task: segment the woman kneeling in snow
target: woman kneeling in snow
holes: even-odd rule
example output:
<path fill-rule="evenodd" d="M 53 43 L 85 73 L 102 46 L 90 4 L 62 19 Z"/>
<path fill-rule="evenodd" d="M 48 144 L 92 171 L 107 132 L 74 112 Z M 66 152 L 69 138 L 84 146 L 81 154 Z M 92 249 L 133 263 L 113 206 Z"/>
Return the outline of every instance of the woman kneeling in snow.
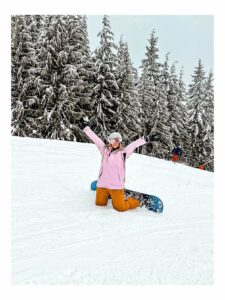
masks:
<path fill-rule="evenodd" d="M 105 206 L 107 205 L 109 195 L 111 196 L 113 208 L 119 211 L 126 211 L 140 206 L 140 201 L 131 197 L 125 199 L 124 195 L 125 173 L 125 162 L 126 158 L 129 158 L 136 148 L 152 141 L 158 140 L 158 135 L 155 133 L 145 137 L 140 138 L 130 144 L 124 148 L 121 143 L 122 141 L 122 137 L 120 133 L 116 132 L 112 133 L 108 138 L 109 145 L 107 145 L 92 131 L 88 125 L 88 122 L 83 118 L 80 123 L 79 126 L 85 133 L 95 144 L 101 153 L 102 157 L 101 165 L 98 179 L 97 183 L 96 200 L 96 205 Z"/>

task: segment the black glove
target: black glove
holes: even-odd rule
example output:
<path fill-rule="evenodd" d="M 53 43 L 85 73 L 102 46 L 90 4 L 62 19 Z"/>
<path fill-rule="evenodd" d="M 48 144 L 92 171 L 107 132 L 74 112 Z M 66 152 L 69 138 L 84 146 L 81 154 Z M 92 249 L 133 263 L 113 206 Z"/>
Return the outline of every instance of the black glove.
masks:
<path fill-rule="evenodd" d="M 145 140 L 147 143 L 157 141 L 161 140 L 160 139 L 160 137 L 158 133 L 151 133 L 151 134 L 144 136 Z"/>
<path fill-rule="evenodd" d="M 80 121 L 79 122 L 78 126 L 82 131 L 87 125 L 88 127 L 89 123 L 88 117 L 81 117 Z"/>

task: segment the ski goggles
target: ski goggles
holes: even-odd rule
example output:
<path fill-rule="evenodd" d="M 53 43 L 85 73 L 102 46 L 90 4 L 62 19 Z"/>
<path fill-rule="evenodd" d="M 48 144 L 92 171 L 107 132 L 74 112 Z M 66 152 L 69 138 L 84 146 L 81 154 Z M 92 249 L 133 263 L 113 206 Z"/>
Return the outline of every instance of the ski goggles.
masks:
<path fill-rule="evenodd" d="M 121 142 L 121 139 L 119 138 L 113 138 L 108 141 L 111 143 L 116 143 L 114 142 L 119 143 Z"/>

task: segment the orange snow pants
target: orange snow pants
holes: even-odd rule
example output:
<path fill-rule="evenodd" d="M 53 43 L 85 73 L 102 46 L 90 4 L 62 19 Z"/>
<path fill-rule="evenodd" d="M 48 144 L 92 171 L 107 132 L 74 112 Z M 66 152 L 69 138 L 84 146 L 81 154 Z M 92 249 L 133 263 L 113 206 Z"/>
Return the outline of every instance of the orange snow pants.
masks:
<path fill-rule="evenodd" d="M 97 186 L 96 195 L 96 205 L 102 206 L 106 206 L 108 201 L 108 196 L 110 195 L 112 199 L 112 204 L 114 209 L 121 212 L 126 211 L 130 209 L 133 209 L 140 206 L 140 202 L 138 200 L 131 197 L 130 197 L 126 199 L 124 197 L 124 189 L 116 190 L 117 189 L 98 188 Z"/>

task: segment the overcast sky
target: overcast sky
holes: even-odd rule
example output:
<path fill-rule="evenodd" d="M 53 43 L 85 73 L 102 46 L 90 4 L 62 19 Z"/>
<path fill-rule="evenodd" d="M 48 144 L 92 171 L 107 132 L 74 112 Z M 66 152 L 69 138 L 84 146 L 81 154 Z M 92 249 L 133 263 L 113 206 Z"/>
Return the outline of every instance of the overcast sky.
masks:
<path fill-rule="evenodd" d="M 191 76 L 195 67 L 198 63 L 198 60 L 201 59 L 207 73 L 213 69 L 213 16 L 201 15 L 115 15 L 110 15 L 111 30 L 114 34 L 114 39 L 117 44 L 120 39 L 121 33 L 123 36 L 123 40 L 128 42 L 130 54 L 133 64 L 137 69 L 141 64 L 141 60 L 145 57 L 146 45 L 149 45 L 148 40 L 154 28 L 158 38 L 159 60 L 164 63 L 166 53 L 170 51 L 169 61 L 170 65 L 175 61 L 179 61 L 176 65 L 178 75 L 183 64 L 184 68 L 184 82 L 188 85 L 192 80 Z M 92 51 L 99 46 L 99 37 L 96 36 L 102 29 L 102 21 L 103 15 L 87 15 L 87 21 L 90 45 Z"/>

